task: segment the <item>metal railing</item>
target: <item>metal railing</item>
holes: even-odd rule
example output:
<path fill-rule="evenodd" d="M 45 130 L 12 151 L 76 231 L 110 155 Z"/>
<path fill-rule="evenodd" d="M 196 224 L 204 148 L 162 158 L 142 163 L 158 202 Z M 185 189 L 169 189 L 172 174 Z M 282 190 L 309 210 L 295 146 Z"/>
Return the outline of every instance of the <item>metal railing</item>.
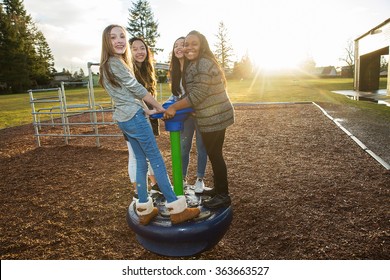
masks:
<path fill-rule="evenodd" d="M 92 66 L 97 66 L 100 64 L 88 62 L 88 73 L 89 77 L 87 82 L 61 82 L 60 87 L 35 90 L 28 90 L 33 119 L 34 135 L 38 146 L 41 146 L 41 137 L 63 137 L 66 145 L 71 137 L 96 137 L 96 145 L 100 147 L 100 137 L 119 137 L 123 134 L 107 134 L 99 132 L 99 126 L 110 125 L 116 124 L 114 122 L 105 120 L 105 113 L 114 112 L 114 106 L 113 102 L 107 102 L 97 103 L 95 99 L 93 79 Z M 66 85 L 85 85 L 88 90 L 88 96 L 86 103 L 68 104 L 65 88 Z M 79 134 L 72 132 L 71 128 L 76 126 L 91 127 L 93 132 L 86 134 Z M 89 114 L 89 122 L 82 121 L 74 122 L 69 121 L 71 116 Z M 57 133 L 50 132 L 45 131 L 44 127 L 62 127 L 61 132 Z M 99 121 L 98 113 L 101 117 Z M 52 104 L 55 106 L 46 106 Z M 56 95 L 52 94 L 56 91 Z"/>
<path fill-rule="evenodd" d="M 114 104 L 111 98 L 109 102 L 103 102 L 97 103 L 95 99 L 94 83 L 93 76 L 92 67 L 99 66 L 99 63 L 87 62 L 88 72 L 88 81 L 82 82 L 61 82 L 59 87 L 53 88 L 34 90 L 28 90 L 33 119 L 34 135 L 38 146 L 41 146 L 41 137 L 63 137 L 66 145 L 71 137 L 96 137 L 96 145 L 100 147 L 100 137 L 119 137 L 124 135 L 120 133 L 116 134 L 106 134 L 99 131 L 100 126 L 116 124 L 105 120 L 105 113 L 114 112 Z M 65 87 L 68 85 L 77 85 L 86 86 L 88 90 L 88 95 L 86 103 L 68 104 Z M 93 133 L 87 134 L 78 134 L 73 132 L 71 128 L 77 126 L 91 127 Z M 90 118 L 89 122 L 82 121 L 76 122 L 71 122 L 70 117 L 84 114 L 89 114 Z M 43 129 L 48 126 L 53 127 L 62 127 L 61 133 L 49 133 Z M 162 84 L 157 85 L 157 98 L 160 94 L 160 100 L 162 100 Z M 164 69 L 168 67 L 168 64 L 156 65 L 156 69 Z M 48 106 L 48 104 L 53 104 L 53 106 Z M 99 121 L 98 115 L 101 116 Z M 55 96 L 52 92 L 56 92 Z"/>

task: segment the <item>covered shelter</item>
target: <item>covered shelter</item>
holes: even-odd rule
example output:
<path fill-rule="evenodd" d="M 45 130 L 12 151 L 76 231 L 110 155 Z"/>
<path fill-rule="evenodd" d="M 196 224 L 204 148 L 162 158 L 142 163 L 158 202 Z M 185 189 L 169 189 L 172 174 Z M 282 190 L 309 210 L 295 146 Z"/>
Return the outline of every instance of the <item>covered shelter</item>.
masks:
<path fill-rule="evenodd" d="M 389 54 L 390 36 L 390 18 L 370 30 L 354 40 L 354 58 L 355 62 L 354 75 L 354 87 L 355 91 L 371 92 L 375 93 L 378 92 L 379 88 L 381 56 Z M 390 96 L 390 71 L 387 69 L 387 80 L 386 95 Z M 389 57 L 387 60 L 387 68 L 389 67 Z"/>

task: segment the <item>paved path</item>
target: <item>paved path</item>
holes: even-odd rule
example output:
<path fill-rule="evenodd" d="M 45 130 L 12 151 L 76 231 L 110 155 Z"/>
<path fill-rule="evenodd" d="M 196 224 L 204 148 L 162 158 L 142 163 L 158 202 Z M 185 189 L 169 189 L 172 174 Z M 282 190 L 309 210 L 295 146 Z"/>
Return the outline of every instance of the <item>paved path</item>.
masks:
<path fill-rule="evenodd" d="M 355 136 L 377 155 L 390 165 L 390 124 L 389 120 L 384 118 L 379 114 L 372 113 L 368 114 L 364 111 L 356 107 L 336 105 L 327 103 L 319 103 L 320 106 L 326 110 L 328 114 L 334 118 L 345 128 Z M 386 106 L 384 105 L 378 105 L 379 106 Z"/>

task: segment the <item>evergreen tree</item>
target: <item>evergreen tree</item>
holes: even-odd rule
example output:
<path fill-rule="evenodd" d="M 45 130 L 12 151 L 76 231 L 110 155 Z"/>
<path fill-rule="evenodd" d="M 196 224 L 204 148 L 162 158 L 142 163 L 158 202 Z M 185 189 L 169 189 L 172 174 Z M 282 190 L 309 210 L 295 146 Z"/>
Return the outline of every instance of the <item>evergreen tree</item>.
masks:
<path fill-rule="evenodd" d="M 75 71 L 72 76 L 74 80 L 81 80 L 86 77 L 85 76 L 84 72 L 82 68 L 81 67 L 79 71 Z"/>
<path fill-rule="evenodd" d="M 32 72 L 31 79 L 40 85 L 44 84 L 48 84 L 52 77 L 55 72 L 54 65 L 54 58 L 52 54 L 48 44 L 42 32 L 37 30 L 34 37 L 35 41 L 34 43 L 36 55 L 34 59 L 34 68 Z"/>
<path fill-rule="evenodd" d="M 231 67 L 232 62 L 231 58 L 233 55 L 233 49 L 230 43 L 230 41 L 228 37 L 228 33 L 227 29 L 222 21 L 221 21 L 218 28 L 218 32 L 216 35 L 217 39 L 217 43 L 215 45 L 216 49 L 215 54 L 217 60 L 220 64 L 221 68 L 227 73 Z"/>
<path fill-rule="evenodd" d="M 6 46 L 6 38 L 8 37 L 9 23 L 6 19 L 6 14 L 3 8 L 2 4 L 0 4 L 0 93 L 5 92 L 7 92 L 6 91 L 8 87 L 6 81 L 6 76 L 5 69 L 6 71 L 5 58 L 7 57 Z"/>
<path fill-rule="evenodd" d="M 23 0 L 4 0 L 0 8 L 1 17 L 0 22 L 0 84 L 6 84 L 9 92 L 20 92 L 38 84 L 47 84 L 54 72 L 54 60 L 49 47 L 42 33 L 38 31 L 30 15 L 27 14 L 23 4 Z"/>
<path fill-rule="evenodd" d="M 82 78 L 80 79 L 85 78 L 85 74 L 82 68 L 80 68 L 79 73 L 79 78 Z"/>
<path fill-rule="evenodd" d="M 30 85 L 29 77 L 28 54 L 26 51 L 27 23 L 30 19 L 24 10 L 22 1 L 18 0 L 4 0 L 3 4 L 5 13 L 4 18 L 6 23 L 2 32 L 4 34 L 2 43 L 1 44 L 2 51 L 1 52 L 0 62 L 1 76 L 9 89 L 13 92 L 19 92 Z"/>
<path fill-rule="evenodd" d="M 130 35 L 130 37 L 140 37 L 144 39 L 147 44 L 155 54 L 163 50 L 156 47 L 156 42 L 160 35 L 157 30 L 158 30 L 158 22 L 154 20 L 154 16 L 149 3 L 147 0 L 135 0 L 137 1 L 132 3 L 133 5 L 129 10 L 129 14 L 128 27 L 126 28 Z"/>

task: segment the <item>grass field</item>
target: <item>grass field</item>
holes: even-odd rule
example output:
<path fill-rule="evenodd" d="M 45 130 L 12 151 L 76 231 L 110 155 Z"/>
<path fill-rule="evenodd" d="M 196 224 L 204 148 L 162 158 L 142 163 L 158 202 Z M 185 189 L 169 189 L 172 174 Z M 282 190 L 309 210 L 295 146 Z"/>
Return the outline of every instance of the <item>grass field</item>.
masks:
<path fill-rule="evenodd" d="M 326 102 L 340 104 L 347 103 L 352 106 L 365 107 L 381 111 L 379 113 L 384 115 L 390 119 L 390 111 L 388 107 L 380 106 L 371 102 L 353 101 L 343 96 L 332 93 L 333 90 L 353 90 L 353 80 L 341 78 L 327 79 L 300 79 L 288 77 L 263 77 L 252 80 L 228 80 L 228 91 L 232 102 L 296 102 L 303 101 Z M 31 106 L 29 102 L 29 96 L 27 92 L 25 93 L 6 95 L 0 95 L 0 106 L 1 110 L 0 121 L 0 129 L 32 123 Z M 88 103 L 88 91 L 85 87 L 81 89 L 66 89 L 66 96 L 68 105 Z M 108 94 L 102 89 L 98 87 L 94 89 L 96 103 L 102 103 L 111 102 Z M 169 97 L 170 93 L 168 84 L 158 85 L 158 100 L 162 103 Z M 39 104 L 39 108 L 48 108 L 59 105 L 59 103 L 48 103 L 44 104 Z M 49 93 L 35 93 L 33 97 L 37 98 L 49 95 L 57 95 L 57 92 Z M 381 88 L 385 88 L 386 79 L 381 79 Z M 46 118 L 50 118 L 47 114 Z"/>

